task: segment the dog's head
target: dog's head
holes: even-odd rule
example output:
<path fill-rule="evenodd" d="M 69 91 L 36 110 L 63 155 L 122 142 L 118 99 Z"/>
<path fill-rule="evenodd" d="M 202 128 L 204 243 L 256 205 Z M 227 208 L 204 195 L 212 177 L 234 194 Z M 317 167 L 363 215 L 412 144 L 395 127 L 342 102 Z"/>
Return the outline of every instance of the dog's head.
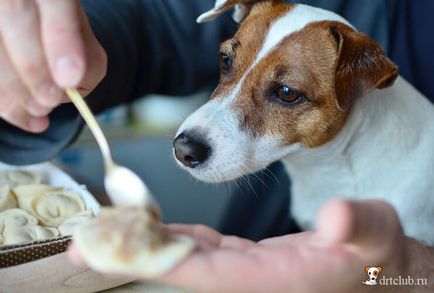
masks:
<path fill-rule="evenodd" d="M 287 4 L 277 0 L 217 0 L 214 8 L 199 17 L 197 21 L 208 21 L 235 6 L 234 18 L 241 24 L 234 37 L 222 43 L 220 51 L 221 59 L 221 75 L 219 84 L 208 102 L 189 117 L 181 126 L 174 142 L 174 151 L 178 162 L 194 176 L 204 181 L 217 182 L 234 179 L 242 175 L 260 170 L 301 147 L 313 148 L 324 144 L 333 139 L 345 123 L 354 100 L 377 88 L 383 88 L 391 85 L 397 76 L 397 68 L 385 55 L 380 46 L 367 36 L 358 32 L 344 19 L 333 12 L 298 4 Z"/>
<path fill-rule="evenodd" d="M 375 267 L 366 266 L 364 269 L 368 276 L 370 282 L 371 281 L 376 281 L 376 280 L 381 272 L 382 270 L 381 266 Z"/>

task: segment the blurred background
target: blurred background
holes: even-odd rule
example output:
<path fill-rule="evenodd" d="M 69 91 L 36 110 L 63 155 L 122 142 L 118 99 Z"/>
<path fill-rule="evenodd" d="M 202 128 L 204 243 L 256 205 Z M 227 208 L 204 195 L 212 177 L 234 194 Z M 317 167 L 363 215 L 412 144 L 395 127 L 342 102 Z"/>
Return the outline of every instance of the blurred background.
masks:
<path fill-rule="evenodd" d="M 204 90 L 194 95 L 186 97 L 173 97 L 153 95 L 145 97 L 131 104 L 118 107 L 102 113 L 98 118 L 113 150 L 113 155 L 116 161 L 132 169 L 145 180 L 162 207 L 165 222 L 200 223 L 216 228 L 229 199 L 229 189 L 233 188 L 227 183 L 219 185 L 199 182 L 177 166 L 172 153 L 172 141 L 178 127 L 186 117 L 205 102 L 210 95 L 210 91 Z M 91 191 L 96 194 L 103 192 L 103 166 L 100 153 L 96 143 L 89 130 L 85 128 L 77 141 L 69 148 L 60 154 L 55 160 L 61 165 L 79 181 L 85 183 Z"/>

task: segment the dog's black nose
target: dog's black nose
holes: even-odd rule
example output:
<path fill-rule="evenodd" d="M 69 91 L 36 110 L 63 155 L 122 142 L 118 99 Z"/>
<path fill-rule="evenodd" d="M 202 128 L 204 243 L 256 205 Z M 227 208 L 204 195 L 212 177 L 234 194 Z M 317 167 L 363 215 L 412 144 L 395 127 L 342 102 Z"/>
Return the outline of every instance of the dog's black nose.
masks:
<path fill-rule="evenodd" d="M 176 158 L 186 166 L 193 168 L 202 163 L 209 157 L 210 153 L 210 147 L 203 142 L 194 135 L 190 135 L 186 133 L 182 133 L 174 140 L 173 145 L 174 149 Z"/>

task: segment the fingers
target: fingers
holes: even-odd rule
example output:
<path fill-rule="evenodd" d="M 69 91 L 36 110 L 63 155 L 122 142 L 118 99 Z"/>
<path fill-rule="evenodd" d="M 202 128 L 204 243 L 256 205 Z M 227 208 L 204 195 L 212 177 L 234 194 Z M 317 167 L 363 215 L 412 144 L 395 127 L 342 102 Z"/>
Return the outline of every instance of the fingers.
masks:
<path fill-rule="evenodd" d="M 268 275 L 261 272 L 261 276 L 257 276 L 258 268 L 264 269 L 265 264 L 264 260 L 270 261 L 268 265 L 274 268 L 276 261 L 265 257 L 259 257 L 254 253 L 250 253 L 248 249 L 230 249 L 222 247 L 222 245 L 231 244 L 238 238 L 236 237 L 229 237 L 227 238 L 216 231 L 203 225 L 172 225 L 163 226 L 167 232 L 174 233 L 179 233 L 191 236 L 199 242 L 206 242 L 215 246 L 221 245 L 215 249 L 203 250 L 198 249 L 193 251 L 184 259 L 166 274 L 156 279 L 156 281 L 178 287 L 191 289 L 195 292 L 225 292 L 229 289 L 235 292 L 241 292 L 242 289 L 250 286 L 244 282 L 251 276 L 256 275 L 255 280 L 256 284 L 263 284 L 268 279 Z M 75 264 L 81 266 L 86 264 L 81 256 L 78 249 L 73 242 L 68 249 L 68 258 Z"/>
<path fill-rule="evenodd" d="M 37 0 L 39 8 L 42 35 L 42 39 L 50 70 L 56 83 L 62 88 L 73 87 L 77 87 L 84 76 L 86 68 L 85 57 L 85 51 L 81 31 L 81 26 L 79 16 L 79 1 L 63 0 Z"/>
<path fill-rule="evenodd" d="M 47 117 L 34 117 L 24 110 L 19 104 L 13 101 L 8 97 L 4 97 L 0 92 L 0 100 L 6 101 L 5 104 L 5 108 L 2 109 L 0 113 L 0 117 L 11 124 L 24 130 L 37 133 L 45 130 L 48 126 L 49 122 Z"/>
<path fill-rule="evenodd" d="M 322 238 L 332 242 L 344 242 L 364 246 L 387 247 L 403 235 L 398 216 L 393 208 L 388 204 L 382 201 L 374 200 L 370 200 L 355 202 L 338 199 L 333 199 L 321 211 L 317 219 L 318 232 Z"/>
<path fill-rule="evenodd" d="M 222 235 L 216 231 L 206 226 L 202 225 L 193 225 L 175 224 L 165 225 L 165 229 L 170 233 L 183 234 L 191 237 L 200 243 L 205 243 L 213 247 L 219 247 L 222 237 Z"/>
<path fill-rule="evenodd" d="M 69 259 L 74 265 L 84 267 L 82 266 L 86 266 L 86 264 L 84 260 L 81 256 L 77 247 L 73 241 L 68 247 L 67 250 L 67 255 Z"/>
<path fill-rule="evenodd" d="M 221 248 L 244 249 L 252 246 L 256 243 L 249 240 L 234 236 L 223 236 L 218 232 L 206 226 L 202 225 L 193 225 L 173 224 L 165 226 L 168 231 L 172 233 L 182 234 L 187 235 L 195 239 L 199 244 L 204 243 L 208 244 L 211 248 Z"/>
<path fill-rule="evenodd" d="M 20 99 L 26 103 L 29 99 L 35 98 L 40 105 L 49 106 L 54 106 L 58 104 L 61 96 L 61 91 L 54 83 L 50 76 L 40 38 L 38 20 L 38 13 L 36 5 L 33 1 L 26 1 L 18 0 L 13 6 L 7 3 L 11 1 L 5 0 L 0 5 L 0 26 L 4 47 L 20 81 L 20 84 L 8 88 L 9 91 L 15 91 L 15 95 L 20 95 Z M 37 109 L 29 108 L 31 110 L 37 112 Z"/>
<path fill-rule="evenodd" d="M 63 0 L 1 0 L 0 6 L 0 117 L 8 122 L 25 130 L 33 132 L 41 132 L 48 127 L 47 116 L 53 108 L 64 102 L 63 88 L 70 87 L 77 87 L 82 94 L 87 95 L 92 91 L 105 75 L 107 64 L 106 55 L 93 33 L 82 9 L 79 1 Z M 88 68 L 86 62 L 87 58 L 91 59 Z"/>
<path fill-rule="evenodd" d="M 250 240 L 241 238 L 236 236 L 224 236 L 221 241 L 220 246 L 222 248 L 229 248 L 241 250 L 246 249 L 250 247 L 252 247 L 257 244 L 256 243 Z"/>
<path fill-rule="evenodd" d="M 256 292 L 260 286 L 270 288 L 270 274 L 274 274 L 270 267 L 275 269 L 276 260 L 258 257 L 257 255 L 242 251 L 222 248 L 207 252 L 195 251 L 166 274 L 156 281 L 177 287 L 189 289 L 195 292 Z M 272 288 L 268 291 L 273 292 Z"/>
<path fill-rule="evenodd" d="M 18 78 L 7 57 L 0 41 L 0 117 L 11 124 L 30 132 L 43 132 L 48 126 L 48 120 L 45 116 L 50 110 L 40 105 L 32 98 L 26 88 Z M 30 107 L 31 111 L 26 111 L 25 107 Z"/>
<path fill-rule="evenodd" d="M 0 117 L 16 126 L 17 126 L 29 131 L 38 132 L 45 130 L 46 126 L 45 119 L 37 119 L 38 116 L 42 118 L 50 112 L 50 109 L 40 105 L 36 101 L 19 78 L 12 65 L 2 44 L 3 43 L 0 39 Z M 18 108 L 30 108 L 27 112 L 24 110 Z M 31 122 L 32 115 L 35 119 Z M 15 121 L 15 116 L 17 117 L 17 121 Z M 41 123 L 37 121 L 45 121 Z"/>
<path fill-rule="evenodd" d="M 353 212 L 352 202 L 339 199 L 333 199 L 325 205 L 320 211 L 317 221 L 317 228 L 322 238 L 329 242 L 344 242 L 350 240 L 353 236 L 353 232 L 355 224 L 355 216 Z"/>

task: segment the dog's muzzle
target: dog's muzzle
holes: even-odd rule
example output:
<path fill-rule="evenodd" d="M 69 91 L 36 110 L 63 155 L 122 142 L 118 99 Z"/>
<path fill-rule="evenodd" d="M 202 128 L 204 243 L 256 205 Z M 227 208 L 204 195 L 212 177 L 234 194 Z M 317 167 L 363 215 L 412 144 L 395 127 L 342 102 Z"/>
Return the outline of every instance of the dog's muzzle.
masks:
<path fill-rule="evenodd" d="M 187 132 L 183 132 L 177 136 L 173 143 L 173 146 L 176 158 L 185 166 L 190 168 L 194 168 L 203 163 L 209 158 L 211 152 L 211 148 L 201 139 L 196 135 Z"/>

